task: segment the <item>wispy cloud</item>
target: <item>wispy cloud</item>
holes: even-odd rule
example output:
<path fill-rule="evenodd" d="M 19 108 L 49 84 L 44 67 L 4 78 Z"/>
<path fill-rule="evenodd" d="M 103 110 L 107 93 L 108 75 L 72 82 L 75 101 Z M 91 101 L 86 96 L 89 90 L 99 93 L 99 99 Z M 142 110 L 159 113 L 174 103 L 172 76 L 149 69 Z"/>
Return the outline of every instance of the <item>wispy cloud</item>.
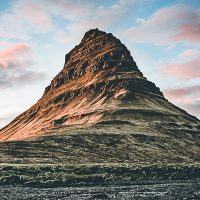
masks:
<path fill-rule="evenodd" d="M 91 28 L 96 28 L 97 26 L 100 28 L 105 28 L 111 25 L 113 26 L 121 20 L 125 19 L 130 11 L 131 13 L 130 5 L 140 2 L 135 0 L 126 1 L 122 0 L 114 1 L 110 6 L 104 6 L 102 1 L 95 1 L 85 0 L 84 2 L 79 0 L 56 0 L 58 1 L 50 0 L 37 0 L 33 1 L 21 0 L 16 0 L 11 6 L 8 10 L 0 14 L 0 37 L 7 39 L 20 39 L 27 40 L 31 39 L 33 33 L 37 33 L 41 34 L 44 33 L 48 33 L 52 31 L 52 33 L 58 41 L 64 41 L 64 42 L 72 40 L 76 36 L 82 33 Z M 58 27 L 57 21 L 55 21 L 57 17 L 62 20 L 67 21 L 63 27 Z"/>
<path fill-rule="evenodd" d="M 176 77 L 177 79 L 184 80 L 190 80 L 195 78 L 199 78 L 200 76 L 200 58 L 197 58 L 197 59 L 189 61 L 182 63 L 169 63 L 164 66 L 165 67 L 165 71 L 164 72 L 167 76 Z"/>
<path fill-rule="evenodd" d="M 30 46 L 26 44 L 22 43 L 23 44 L 17 44 L 2 51 L 0 51 L 0 68 L 6 69 L 14 67 L 24 67 L 24 65 L 26 65 L 27 60 L 25 58 L 27 54 L 30 54 L 31 50 Z"/>
<path fill-rule="evenodd" d="M 15 14 L 16 15 L 21 18 L 24 22 L 25 23 L 29 24 L 33 28 L 41 33 L 42 32 L 48 32 L 52 30 L 53 29 L 53 25 L 52 20 L 45 8 L 43 4 L 38 2 L 21 0 L 16 4 L 14 8 Z"/>
<path fill-rule="evenodd" d="M 107 7 L 103 6 L 101 6 L 98 4 L 93 2 L 93 3 L 88 4 L 89 1 L 84 1 L 86 2 L 83 6 L 81 2 L 82 1 L 75 1 L 75 3 L 70 1 L 73 5 L 73 9 L 71 10 L 67 3 L 63 3 L 66 1 L 60 0 L 56 6 L 59 13 L 64 13 L 61 16 L 69 19 L 70 21 L 67 26 L 66 26 L 64 31 L 62 30 L 57 30 L 56 33 L 55 39 L 60 42 L 68 42 L 71 40 L 77 40 L 83 32 L 85 32 L 92 28 L 98 28 L 106 30 L 107 28 L 114 27 L 127 18 L 127 16 L 133 11 L 130 9 L 130 5 L 137 4 L 139 4 L 139 2 L 134 0 L 127 1 L 121 0 L 115 2 L 111 5 Z M 81 12 L 75 12 L 69 17 L 67 12 L 69 9 L 69 13 L 80 9 L 81 6 Z M 64 7 L 63 4 L 67 4 Z M 65 12 L 61 12 L 64 10 L 65 8 Z M 78 15 L 76 14 L 79 13 Z"/>
<path fill-rule="evenodd" d="M 32 83 L 33 81 L 37 81 L 42 79 L 43 77 L 44 79 L 44 75 L 38 72 L 36 72 L 30 69 L 31 64 L 32 66 L 31 54 L 30 56 L 31 50 L 30 45 L 22 43 L 20 44 L 16 44 L 2 51 L 0 51 L 0 88 L 4 88 L 22 85 L 25 83 Z"/>
<path fill-rule="evenodd" d="M 193 86 L 180 88 L 170 89 L 165 90 L 165 94 L 170 98 L 175 100 L 179 100 L 182 101 L 184 97 L 193 96 L 197 96 L 197 95 L 200 91 L 200 85 L 195 85 Z"/>
<path fill-rule="evenodd" d="M 53 25 L 52 20 L 48 13 L 43 4 L 38 1 L 31 1 L 19 0 L 12 3 L 10 8 L 0 14 L 0 35 L 4 40 L 9 39 L 14 39 L 27 40 L 31 38 L 31 34 L 36 33 L 46 33 L 52 30 L 54 26 Z"/>
<path fill-rule="evenodd" d="M 178 79 L 183 80 L 190 80 L 198 78 L 200 78 L 200 59 L 199 54 L 200 56 L 200 51 L 196 49 L 192 49 L 182 52 L 176 59 L 176 61 L 171 62 L 163 64 L 163 73 L 168 76 L 175 77 Z"/>
<path fill-rule="evenodd" d="M 174 5 L 174 6 L 162 8 L 156 11 L 147 19 L 139 19 L 136 21 L 141 23 L 138 26 L 130 28 L 124 31 L 124 34 L 130 38 L 130 40 L 137 42 L 151 43 L 161 45 L 170 45 L 175 42 L 181 42 L 200 43 L 200 9 L 184 5 Z"/>
<path fill-rule="evenodd" d="M 196 85 L 192 86 L 179 88 L 167 89 L 164 92 L 165 96 L 171 101 L 185 109 L 191 113 L 195 115 L 200 117 L 200 99 L 199 95 L 200 91 L 200 85 Z"/>

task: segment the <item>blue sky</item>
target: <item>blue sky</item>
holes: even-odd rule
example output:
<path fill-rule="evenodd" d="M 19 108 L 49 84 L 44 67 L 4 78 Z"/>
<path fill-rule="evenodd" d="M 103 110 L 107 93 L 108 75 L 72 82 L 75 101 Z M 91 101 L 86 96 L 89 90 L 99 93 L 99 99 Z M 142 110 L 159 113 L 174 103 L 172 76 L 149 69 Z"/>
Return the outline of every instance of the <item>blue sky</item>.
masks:
<path fill-rule="evenodd" d="M 69 52 L 76 44 L 78 44 L 86 31 L 92 28 L 98 28 L 107 32 L 111 32 L 125 44 L 131 52 L 133 57 L 139 68 L 148 79 L 153 82 L 163 91 L 165 96 L 172 102 L 194 115 L 200 117 L 200 4 L 200 0 L 167 0 L 74 0 L 0 0 L 0 96 L 0 127 L 5 125 L 16 116 L 27 109 L 41 97 L 45 87 L 49 84 L 51 80 L 63 67 L 65 54 Z"/>

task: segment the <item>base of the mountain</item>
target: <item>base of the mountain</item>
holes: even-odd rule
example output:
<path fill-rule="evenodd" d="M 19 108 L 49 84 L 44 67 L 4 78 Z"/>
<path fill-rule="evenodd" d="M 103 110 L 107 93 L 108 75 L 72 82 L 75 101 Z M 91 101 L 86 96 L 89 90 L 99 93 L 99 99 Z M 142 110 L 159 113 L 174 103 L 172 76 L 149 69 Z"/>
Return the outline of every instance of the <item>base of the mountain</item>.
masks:
<path fill-rule="evenodd" d="M 200 158 L 199 129 L 197 128 L 184 125 L 159 123 L 155 124 L 146 123 L 132 124 L 118 121 L 115 124 L 106 122 L 106 124 L 101 124 L 94 126 L 87 127 L 77 126 L 69 126 L 57 128 L 50 130 L 40 137 L 30 138 L 26 140 L 18 141 L 1 142 L 0 153 L 0 163 L 21 164 L 79 164 L 102 163 L 134 163 L 139 164 L 144 163 L 148 164 L 163 163 L 200 163 Z"/>
<path fill-rule="evenodd" d="M 42 137 L 30 138 L 27 140 L 17 141 L 1 142 L 0 153 L 1 172 L 0 176 L 2 185 L 19 185 L 48 187 L 99 184 L 123 184 L 144 183 L 177 180 L 199 180 L 200 176 L 200 162 L 199 157 L 200 153 L 199 144 L 199 131 L 192 127 L 165 125 L 136 124 L 124 123 L 118 121 L 114 124 L 106 123 L 88 127 L 72 126 L 57 128 L 47 132 Z"/>
<path fill-rule="evenodd" d="M 0 185 L 2 186 L 9 185 L 31 187 L 61 187 L 84 186 L 107 185 L 115 185 L 154 184 L 176 182 L 191 182 L 198 183 L 200 180 L 200 164 L 176 164 L 164 165 L 160 164 L 148 165 L 143 164 L 137 165 L 133 163 L 121 163 L 105 164 L 101 164 L 75 165 L 38 165 L 40 164 L 32 165 L 0 165 Z"/>

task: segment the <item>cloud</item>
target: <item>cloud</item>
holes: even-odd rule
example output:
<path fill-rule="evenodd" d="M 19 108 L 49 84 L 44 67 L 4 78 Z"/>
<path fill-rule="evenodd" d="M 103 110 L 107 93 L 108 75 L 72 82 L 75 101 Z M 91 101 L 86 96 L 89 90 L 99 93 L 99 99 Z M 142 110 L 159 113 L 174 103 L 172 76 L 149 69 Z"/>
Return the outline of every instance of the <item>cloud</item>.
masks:
<path fill-rule="evenodd" d="M 47 11 L 45 11 L 45 7 L 40 3 L 39 2 L 35 3 L 31 1 L 20 0 L 16 6 L 15 4 L 14 10 L 19 17 L 21 17 L 21 20 L 24 20 L 24 23 L 28 23 L 30 25 L 35 29 L 45 33 L 50 31 L 53 29 L 53 25 L 52 20 Z"/>
<path fill-rule="evenodd" d="M 200 77 L 200 59 L 199 54 L 200 56 L 200 51 L 195 49 L 191 49 L 183 52 L 177 57 L 176 61 L 175 61 L 168 63 L 163 64 L 164 69 L 163 70 L 163 74 L 168 76 L 175 77 L 180 80 L 190 80 L 195 79 Z"/>
<path fill-rule="evenodd" d="M 200 117 L 200 85 L 195 85 L 193 86 L 185 87 L 181 88 L 169 89 L 164 90 L 164 93 L 166 97 L 167 98 L 171 101 L 195 115 L 199 117 Z"/>
<path fill-rule="evenodd" d="M 200 9 L 184 5 L 180 5 L 176 5 L 162 8 L 153 13 L 148 19 L 143 19 L 139 18 L 135 21 L 142 22 L 138 26 L 130 28 L 124 31 L 124 34 L 129 37 L 131 41 L 138 42 L 151 43 L 161 45 L 170 45 L 175 42 L 181 42 L 200 43 Z"/>
<path fill-rule="evenodd" d="M 189 60 L 199 57 L 200 53 L 200 51 L 196 49 L 189 49 L 187 50 L 186 50 L 179 55 L 179 59 Z"/>
<path fill-rule="evenodd" d="M 20 39 L 27 40 L 31 39 L 32 35 L 36 33 L 39 34 L 52 32 L 57 40 L 61 42 L 63 38 L 65 42 L 70 41 L 65 38 L 75 39 L 73 38 L 79 36 L 80 33 L 97 26 L 100 28 L 104 28 L 110 25 L 114 26 L 119 23 L 119 20 L 124 20 L 131 11 L 130 5 L 138 3 L 138 1 L 134 0 L 127 1 L 123 0 L 114 1 L 111 5 L 104 6 L 105 0 L 101 1 L 99 0 L 95 1 L 85 0 L 84 2 L 79 0 L 56 0 L 58 1 L 50 0 L 45 0 L 41 1 L 37 0 L 33 1 L 19 0 L 12 3 L 9 9 L 5 11 L 0 14 L 0 37 L 7 39 Z M 62 31 L 65 31 L 67 36 L 63 36 Z M 63 21 L 60 25 L 58 21 Z"/>
<path fill-rule="evenodd" d="M 82 33 L 88 31 L 88 30 L 93 28 L 97 28 L 105 30 L 112 27 L 116 28 L 116 26 L 120 24 L 120 21 L 122 21 L 126 20 L 128 14 L 129 15 L 131 11 L 132 12 L 130 5 L 138 3 L 138 1 L 132 0 L 129 1 L 121 0 L 115 2 L 109 6 L 106 7 L 101 5 L 97 3 L 98 1 L 95 3 L 90 1 L 85 1 L 84 5 L 82 5 L 81 1 L 75 1 L 75 3 L 70 1 L 72 5 L 73 9 L 71 10 L 69 5 L 69 2 L 66 3 L 65 1 L 61 0 L 56 3 L 57 12 L 62 13 L 62 17 L 66 17 L 70 20 L 67 26 L 62 30 L 57 30 L 56 33 L 55 37 L 56 41 L 60 42 L 64 42 L 64 43 L 72 41 L 77 41 L 82 35 Z M 69 15 L 68 10 L 72 13 L 72 17 L 71 15 L 69 19 L 68 13 Z M 81 12 L 77 12 L 75 11 L 80 9 L 81 6 Z M 63 9 L 65 9 L 65 12 L 63 12 Z M 65 6 L 62 4 L 66 4 Z M 55 3 L 54 0 L 53 3 Z"/>
<path fill-rule="evenodd" d="M 13 67 L 17 65 L 23 67 L 25 61 L 23 56 L 30 53 L 31 49 L 27 44 L 25 44 L 21 43 L 23 44 L 19 44 L 13 45 L 13 46 L 6 49 L 0 52 L 0 68 L 4 68 L 5 69 Z"/>
<path fill-rule="evenodd" d="M 62 16 L 62 17 L 71 21 L 74 21 L 85 17 L 86 16 L 91 13 L 91 11 L 95 6 L 96 5 L 94 1 L 85 0 L 84 3 L 82 1 L 78 0 L 56 0 L 58 1 L 52 0 L 44 0 L 42 3 L 43 6 L 45 6 L 45 8 L 51 15 L 58 16 Z M 39 2 L 40 4 L 40 1 Z"/>
<path fill-rule="evenodd" d="M 52 20 L 48 13 L 43 4 L 38 1 L 33 2 L 33 1 L 18 0 L 13 3 L 10 8 L 0 14 L 0 36 L 4 39 L 13 39 L 28 40 L 31 38 L 31 34 L 37 33 L 41 34 L 42 33 L 46 33 L 52 30 L 53 30 L 54 26 L 52 22 Z"/>
<path fill-rule="evenodd" d="M 180 107 L 186 110 L 190 113 L 198 117 L 200 117 L 200 89 L 199 80 L 198 82 L 200 75 L 200 61 L 199 57 L 200 53 L 200 50 L 196 49 L 188 49 L 179 54 L 174 60 L 176 60 L 168 63 L 161 63 L 162 69 L 162 74 L 166 77 L 175 77 L 177 82 L 179 80 L 185 81 L 180 83 L 188 84 L 184 87 L 175 88 L 171 88 L 164 90 L 164 93 L 167 99 L 174 103 Z M 190 85 L 193 81 L 193 86 L 187 86 L 190 82 Z"/>
<path fill-rule="evenodd" d="M 192 103 L 185 105 L 185 108 L 199 118 L 200 118 L 200 100 L 196 100 L 198 101 L 195 101 Z"/>
<path fill-rule="evenodd" d="M 22 43 L 20 44 L 16 44 L 2 51 L 0 51 L 0 88 L 5 88 L 22 85 L 25 83 L 31 83 L 35 81 L 38 81 L 44 78 L 44 76 L 42 73 L 36 72 L 30 69 L 31 64 L 32 66 L 31 54 L 30 56 L 31 50 L 30 45 Z"/>
<path fill-rule="evenodd" d="M 0 70 L 0 89 L 13 88 L 19 87 L 23 86 L 23 87 L 27 85 L 28 84 L 32 84 L 35 82 L 41 81 L 45 79 L 46 78 L 44 74 L 39 72 L 34 71 L 29 69 L 25 69 L 23 70 L 19 68 L 12 68 L 8 70 Z"/>
<path fill-rule="evenodd" d="M 194 86 L 186 87 L 182 88 L 168 89 L 164 91 L 167 96 L 171 99 L 178 100 L 182 101 L 183 99 L 184 98 L 190 96 L 188 97 L 193 96 L 199 96 L 200 94 L 199 95 L 200 89 L 200 85 L 196 85 Z"/>
<path fill-rule="evenodd" d="M 104 3 L 108 1 L 104 0 L 100 0 L 94 1 L 88 0 L 84 0 L 84 5 L 82 0 L 67 0 L 69 1 L 63 0 L 56 0 L 58 1 L 50 0 L 45 0 L 44 3 L 45 4 L 47 9 L 48 9 L 48 12 L 54 15 L 61 16 L 71 21 L 76 22 L 84 20 L 89 20 L 94 18 L 105 17 L 107 20 L 105 21 L 102 18 L 102 22 L 104 22 L 109 21 L 114 19 L 112 18 L 106 18 L 109 15 L 114 16 L 120 15 L 120 13 L 125 13 L 131 4 L 135 4 L 137 0 L 128 0 L 130 1 L 122 0 L 117 0 L 113 2 L 110 6 L 104 6 Z"/>

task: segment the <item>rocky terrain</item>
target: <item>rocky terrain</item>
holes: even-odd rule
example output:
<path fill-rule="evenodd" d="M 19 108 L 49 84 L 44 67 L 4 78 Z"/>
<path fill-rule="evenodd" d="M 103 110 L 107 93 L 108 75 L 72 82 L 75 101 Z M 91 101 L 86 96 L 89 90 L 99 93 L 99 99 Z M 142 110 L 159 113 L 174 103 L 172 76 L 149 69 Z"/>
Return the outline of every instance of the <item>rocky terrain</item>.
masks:
<path fill-rule="evenodd" d="M 108 187 L 104 186 L 80 187 L 74 187 L 44 188 L 19 187 L 12 188 L 7 186 L 7 187 L 0 188 L 0 193 L 2 192 L 3 196 L 0 199 L 4 200 L 9 199 L 15 200 L 22 199 L 49 199 L 53 200 L 57 199 L 62 200 L 69 200 L 76 199 L 80 200 L 97 199 L 103 199 L 128 200 L 132 199 L 141 200 L 173 200 L 182 199 L 189 200 L 194 199 L 198 200 L 200 196 L 200 182 L 172 182 L 170 183 L 163 183 L 142 185 L 124 186 L 119 186 L 112 185 Z"/>

